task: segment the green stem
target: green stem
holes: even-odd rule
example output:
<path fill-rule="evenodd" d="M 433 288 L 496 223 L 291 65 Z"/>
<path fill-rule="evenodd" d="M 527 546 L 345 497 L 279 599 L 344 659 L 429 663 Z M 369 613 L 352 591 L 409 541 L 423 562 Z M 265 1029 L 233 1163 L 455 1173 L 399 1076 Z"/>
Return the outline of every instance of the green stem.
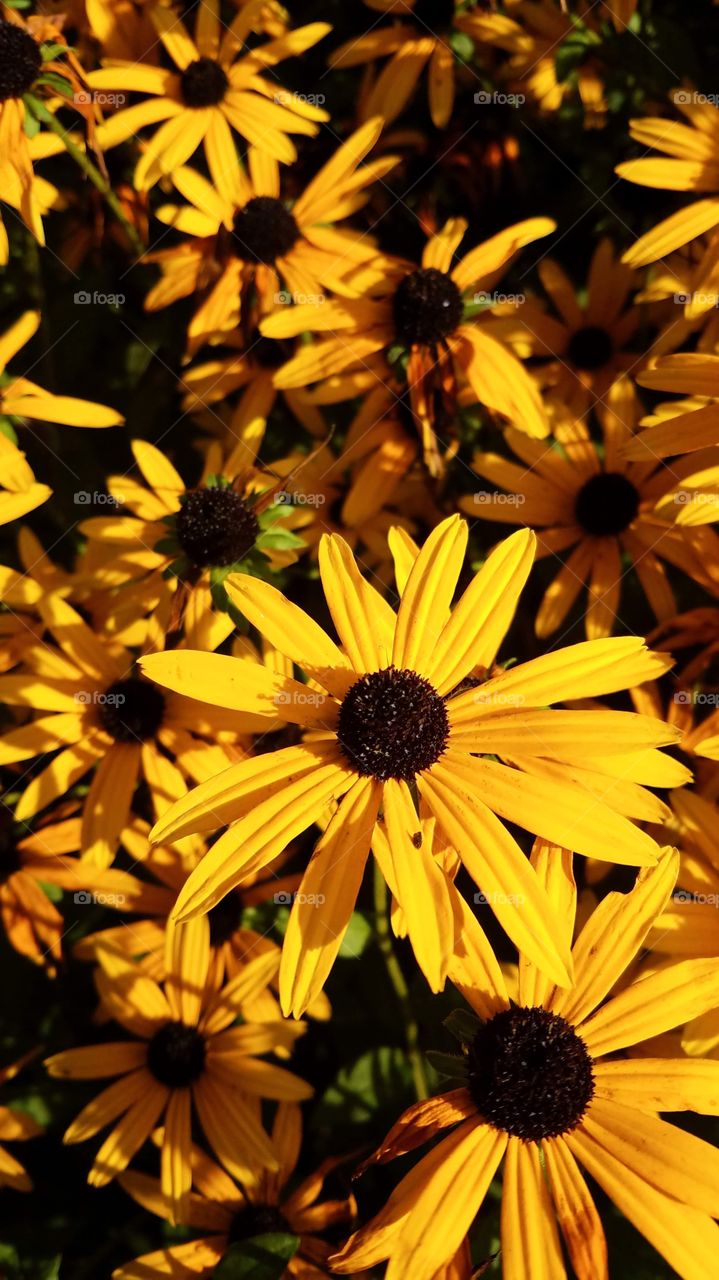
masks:
<path fill-rule="evenodd" d="M 423 1056 L 419 1046 L 419 1028 L 412 1010 L 409 989 L 394 951 L 389 916 L 389 896 L 386 882 L 376 861 L 374 865 L 374 896 L 376 940 L 383 957 L 389 979 L 402 1012 L 408 1057 L 410 1062 L 417 1100 L 426 1099 L 429 1095 Z"/>
<path fill-rule="evenodd" d="M 144 253 L 145 248 L 135 228 L 126 216 L 109 182 L 81 148 L 75 142 L 52 112 L 47 109 L 41 101 L 33 96 L 28 103 L 30 111 L 61 139 L 68 153 L 86 176 L 91 181 L 121 224 L 135 253 L 139 257 Z"/>

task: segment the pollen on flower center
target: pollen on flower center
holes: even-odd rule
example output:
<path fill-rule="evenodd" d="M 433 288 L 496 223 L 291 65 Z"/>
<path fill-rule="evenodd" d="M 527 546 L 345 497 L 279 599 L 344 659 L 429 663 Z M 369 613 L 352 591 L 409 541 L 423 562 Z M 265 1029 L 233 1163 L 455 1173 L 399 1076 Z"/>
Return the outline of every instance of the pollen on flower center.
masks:
<path fill-rule="evenodd" d="M 481 1115 L 496 1128 L 527 1141 L 537 1141 L 558 1136 L 575 1128 L 582 1118 L 594 1093 L 592 1060 L 585 1043 L 565 1019 L 542 1008 L 512 1006 L 485 1022 L 468 1048 L 468 1087 Z"/>
<path fill-rule="evenodd" d="M 350 763 L 360 774 L 382 780 L 399 779 L 409 782 L 420 772 L 435 763 L 445 750 L 449 733 L 449 722 L 444 702 L 429 682 L 414 671 L 390 667 L 364 676 L 350 688 L 340 707 L 337 734 L 340 746 Z"/>
<path fill-rule="evenodd" d="M 249 553 L 259 533 L 259 521 L 253 509 L 239 494 L 229 487 L 208 487 L 202 486 L 183 495 L 176 525 L 177 539 L 186 556 L 196 568 L 201 569 L 211 566 L 226 566 L 240 561 Z"/>
<path fill-rule="evenodd" d="M 229 82 L 225 71 L 215 59 L 207 57 L 201 57 L 188 65 L 180 75 L 180 93 L 185 105 L 191 108 L 200 108 L 217 105 L 221 102 L 229 86 Z"/>
<path fill-rule="evenodd" d="M 578 330 L 572 335 L 567 350 L 568 359 L 578 368 L 590 372 L 598 369 L 609 363 L 614 351 L 614 346 L 611 336 L 602 328 L 598 326 L 587 326 Z"/>
<path fill-rule="evenodd" d="M 131 677 L 114 682 L 105 692 L 99 704 L 99 713 L 102 726 L 117 742 L 131 742 L 144 741 L 154 736 L 161 726 L 165 710 L 165 698 L 159 687 L 143 679 Z"/>
<path fill-rule="evenodd" d="M 147 1067 L 161 1084 L 171 1088 L 181 1088 L 192 1084 L 202 1073 L 205 1063 L 205 1041 L 201 1034 L 194 1028 L 177 1021 L 167 1023 L 158 1030 L 149 1041 L 147 1052 Z"/>
<path fill-rule="evenodd" d="M 228 1233 L 228 1240 L 230 1244 L 239 1243 L 259 1235 L 291 1233 L 291 1228 L 283 1214 L 276 1206 L 259 1204 L 249 1204 L 237 1212 L 232 1219 Z"/>
<path fill-rule="evenodd" d="M 393 312 L 397 340 L 406 345 L 418 344 L 433 345 L 446 338 L 455 330 L 461 319 L 463 306 L 460 290 L 448 274 L 433 268 L 417 270 L 405 277 L 396 290 L 393 301 Z"/>
<path fill-rule="evenodd" d="M 42 59 L 39 45 L 22 27 L 0 19 L 0 102 L 13 98 L 20 98 L 31 88 L 37 77 L 42 65 Z"/>
<path fill-rule="evenodd" d="M 624 474 L 616 472 L 603 472 L 591 477 L 578 492 L 575 503 L 575 514 L 578 524 L 589 534 L 595 536 L 612 536 L 624 531 L 636 517 L 639 507 L 639 494 L 635 486 Z"/>
<path fill-rule="evenodd" d="M 235 215 L 233 228 L 236 254 L 245 261 L 272 265 L 276 260 L 289 252 L 300 237 L 300 231 L 294 216 L 281 200 L 272 197 L 260 196 L 251 198 Z"/>

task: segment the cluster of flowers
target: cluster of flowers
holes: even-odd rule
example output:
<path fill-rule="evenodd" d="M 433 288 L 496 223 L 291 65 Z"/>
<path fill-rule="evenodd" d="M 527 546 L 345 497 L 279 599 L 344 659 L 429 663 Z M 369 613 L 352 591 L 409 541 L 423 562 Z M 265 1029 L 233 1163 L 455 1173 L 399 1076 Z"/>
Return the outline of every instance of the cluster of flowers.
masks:
<path fill-rule="evenodd" d="M 389 1280 L 469 1280 L 478 1265 L 511 1280 L 607 1280 L 606 1232 L 582 1169 L 684 1280 L 712 1280 L 719 1251 L 719 1150 L 659 1113 L 719 1114 L 719 699 L 710 680 L 719 640 L 719 118 L 716 104 L 679 85 L 663 116 L 634 120 L 632 138 L 657 154 L 618 164 L 628 183 L 702 194 L 629 245 L 600 238 L 577 284 L 539 242 L 565 229 L 540 213 L 480 239 L 470 219 L 421 211 L 422 252 L 403 258 L 384 232 L 424 143 L 406 119 L 428 96 L 429 128 L 458 154 L 457 104 L 550 116 L 575 97 L 586 127 L 601 129 L 610 108 L 602 76 L 602 42 L 635 29 L 636 1 L 605 0 L 574 19 L 558 0 L 509 0 L 502 7 L 445 0 L 370 0 L 353 36 L 338 44 L 327 21 L 298 25 L 275 0 L 70 0 L 63 14 L 0 10 L 0 195 L 7 209 L 0 254 L 12 277 L 14 243 L 44 245 L 55 218 L 68 218 L 74 262 L 90 247 L 90 219 L 128 263 L 151 264 L 146 312 L 171 308 L 183 335 L 178 417 L 171 437 L 140 439 L 114 408 L 38 386 L 22 348 L 40 340 L 43 307 L 20 314 L 0 336 L 0 519 L 10 536 L 0 573 L 0 760 L 4 781 L 0 842 L 0 919 L 10 945 L 53 982 L 65 966 L 91 962 L 98 1003 L 90 1043 L 32 1051 L 0 1073 L 3 1086 L 41 1052 L 50 1078 L 108 1081 L 67 1128 L 66 1144 L 103 1138 L 88 1173 L 95 1188 L 116 1180 L 143 1209 L 193 1234 L 117 1269 L 116 1280 L 244 1274 L 220 1267 L 244 1256 L 280 1258 L 276 1275 L 376 1274 L 386 1261 Z M 396 987 L 408 970 L 434 995 L 454 987 L 456 1054 L 435 1054 L 433 1097 L 414 1023 L 406 1029 L 417 1098 L 360 1169 L 412 1155 L 379 1213 L 360 1215 L 353 1195 L 323 1196 L 341 1153 L 298 1182 L 306 1081 L 288 1067 L 298 1040 L 321 1041 L 332 1010 L 325 988 L 366 887 L 372 860 L 376 938 Z M 129 435 L 133 462 L 98 494 L 77 492 L 77 555 L 62 565 L 23 519 L 55 502 L 21 445 L 56 424 L 53 485 L 73 427 Z M 336 122 L 323 95 L 286 89 L 281 63 L 311 55 L 323 78 L 353 75 L 355 118 Z M 478 1258 L 473 1227 L 493 1184 L 501 1189 L 501 1251 Z M 41 1127 L 26 1111 L 0 1107 L 0 1140 L 37 1137 Z M 528 247 L 534 255 L 537 286 L 512 293 L 511 272 Z M 31 1191 L 23 1165 L 1 1147 L 0 1184 Z M 103 928 L 66 941 L 86 901 L 103 907 Z M 60 155 L 76 165 L 75 189 L 42 175 Z M 571 77 L 560 75 L 555 49 L 574 40 L 582 49 Z M 614 864 L 627 869 L 621 892 L 604 883 Z"/>

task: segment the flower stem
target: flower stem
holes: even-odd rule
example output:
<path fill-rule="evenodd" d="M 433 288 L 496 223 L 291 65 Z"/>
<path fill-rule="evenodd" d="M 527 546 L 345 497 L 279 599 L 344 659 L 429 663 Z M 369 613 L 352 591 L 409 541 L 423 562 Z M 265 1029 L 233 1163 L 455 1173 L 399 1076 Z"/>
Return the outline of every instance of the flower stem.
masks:
<path fill-rule="evenodd" d="M 53 113 L 49 111 L 41 101 L 33 96 L 28 104 L 30 111 L 61 139 L 68 153 L 86 176 L 91 181 L 121 224 L 135 253 L 139 257 L 144 253 L 145 248 L 135 228 L 127 217 L 109 181 L 100 171 L 85 152 L 75 143 L 70 135 Z"/>
<path fill-rule="evenodd" d="M 389 912 L 389 895 L 387 885 L 379 866 L 375 860 L 374 867 L 374 897 L 376 940 L 383 957 L 389 979 L 402 1012 L 407 1052 L 411 1067 L 417 1100 L 426 1099 L 429 1095 L 423 1056 L 419 1046 L 419 1028 L 412 1010 L 409 989 L 393 948 Z"/>

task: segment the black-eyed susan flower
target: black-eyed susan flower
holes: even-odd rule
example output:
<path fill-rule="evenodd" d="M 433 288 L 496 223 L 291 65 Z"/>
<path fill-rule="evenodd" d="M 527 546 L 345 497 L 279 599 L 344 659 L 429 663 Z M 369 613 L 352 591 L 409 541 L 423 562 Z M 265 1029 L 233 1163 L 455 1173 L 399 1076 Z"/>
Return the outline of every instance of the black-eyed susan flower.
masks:
<path fill-rule="evenodd" d="M 292 1072 L 260 1059 L 281 1041 L 289 1048 L 305 1027 L 288 1022 L 234 1025 L 242 1001 L 266 985 L 277 963 L 276 956 L 262 956 L 248 965 L 234 981 L 218 989 L 210 974 L 209 923 L 204 919 L 168 930 L 168 975 L 162 987 L 111 948 L 98 952 L 98 990 L 114 1019 L 132 1038 L 55 1053 L 45 1064 L 52 1077 L 114 1080 L 77 1117 L 63 1136 L 66 1143 L 84 1142 L 120 1118 L 96 1155 L 88 1179 L 92 1186 L 104 1186 L 125 1169 L 164 1115 L 161 1182 L 176 1221 L 184 1218 L 191 1182 L 191 1126 L 194 1117 L 218 1159 L 236 1178 L 251 1180 L 257 1168 L 278 1169 L 278 1161 L 262 1125 L 255 1099 L 298 1101 L 310 1096 L 311 1089 Z"/>
<path fill-rule="evenodd" d="M 392 855 L 386 874 L 402 909 L 417 960 L 434 990 L 442 988 L 453 948 L 454 924 L 447 878 L 421 837 L 415 792 L 488 897 L 508 934 L 560 982 L 569 982 L 568 954 L 558 952 L 549 908 L 523 853 L 500 819 L 508 819 L 591 856 L 638 864 L 653 863 L 658 846 L 624 815 L 665 811 L 654 798 L 626 781 L 682 786 L 689 773 L 654 749 L 677 736 L 668 726 L 620 713 L 546 710 L 555 702 L 616 691 L 649 678 L 668 664 L 633 638 L 595 641 L 553 653 L 487 678 L 533 562 L 535 536 L 523 530 L 496 547 L 450 613 L 469 531 L 456 515 L 438 525 L 419 552 L 399 530 L 394 538 L 400 605 L 397 613 L 360 574 L 348 545 L 336 535 L 322 539 L 319 574 L 342 649 L 310 617 L 268 583 L 237 574 L 226 583 L 229 596 L 268 640 L 300 666 L 310 685 L 231 657 L 194 652 L 158 654 L 143 661 L 145 673 L 169 689 L 184 689 L 225 709 L 252 710 L 306 729 L 305 741 L 233 767 L 170 808 L 153 830 L 157 842 L 232 823 L 189 878 L 175 906 L 179 920 L 209 910 L 248 874 L 264 866 L 321 815 L 332 799 L 339 802 L 303 877 L 285 935 L 280 983 L 282 1007 L 299 1015 L 325 983 L 354 907 L 381 806 Z"/>
<path fill-rule="evenodd" d="M 194 238 L 149 257 L 162 268 L 162 278 L 147 295 L 146 306 L 151 310 L 203 289 L 208 292 L 188 326 L 188 347 L 193 352 L 203 342 L 241 328 L 251 349 L 255 319 L 290 301 L 308 302 L 322 298 L 326 289 L 348 293 L 344 277 L 359 265 L 372 260 L 377 252 L 372 240 L 337 225 L 367 202 L 370 186 L 395 166 L 398 158 L 387 155 L 360 166 L 381 135 L 382 120 L 375 118 L 347 138 L 294 202 L 285 199 L 278 161 L 251 147 L 246 169 L 237 169 L 233 188 L 228 197 L 185 165 L 173 172 L 173 183 L 189 204 L 162 204 L 156 212 L 160 221 Z"/>
<path fill-rule="evenodd" d="M 144 148 L 135 173 L 135 186 L 144 191 L 185 163 L 202 144 L 212 178 L 218 189 L 229 195 L 234 189 L 238 160 L 233 130 L 267 156 L 288 164 L 297 157 L 290 133 L 313 136 L 328 117 L 323 109 L 265 79 L 261 73 L 287 58 L 303 53 L 332 29 L 325 23 L 312 23 L 241 53 L 264 0 L 244 5 L 225 29 L 220 22 L 218 5 L 212 0 L 200 0 L 196 13 L 194 41 L 181 18 L 169 7 L 153 6 L 148 13 L 156 32 L 176 70 L 139 62 L 112 65 L 89 74 L 86 81 L 93 90 L 134 92 L 150 95 L 137 105 L 122 108 L 103 125 L 97 136 L 104 150 L 130 138 L 149 125 L 161 124 Z"/>
<path fill-rule="evenodd" d="M 242 1243 L 259 1235 L 278 1234 L 296 1236 L 296 1248 L 282 1276 L 296 1280 L 314 1280 L 326 1274 L 326 1262 L 332 1248 L 322 1239 L 322 1233 L 334 1225 L 350 1222 L 357 1210 L 352 1194 L 342 1199 L 320 1200 L 325 1180 L 342 1160 L 329 1158 L 293 1189 L 289 1187 L 301 1152 L 302 1138 L 301 1110 L 297 1104 L 281 1102 L 276 1111 L 271 1136 L 280 1166 L 276 1173 L 258 1168 L 253 1178 L 239 1186 L 198 1147 L 192 1148 L 192 1177 L 195 1190 L 189 1200 L 186 1224 L 207 1234 L 191 1242 L 150 1254 L 118 1268 L 113 1274 L 113 1280 L 136 1280 L 141 1275 L 148 1280 L 166 1275 L 168 1263 L 176 1280 L 189 1280 L 197 1276 L 209 1279 L 223 1258 L 240 1252 Z M 170 1218 L 170 1208 L 156 1179 L 131 1170 L 120 1176 L 120 1184 L 140 1205 L 164 1219 Z"/>
<path fill-rule="evenodd" d="M 719 442 L 719 356 L 697 351 L 668 354 L 655 358 L 649 367 L 637 374 L 637 382 L 650 389 L 679 393 L 687 399 L 661 405 L 640 424 L 646 428 L 625 445 L 625 451 L 628 458 L 644 461 L 675 456 L 679 453 L 688 453 L 716 447 Z"/>
<path fill-rule="evenodd" d="M 285 338 L 311 331 L 317 340 L 304 346 L 274 377 L 279 388 L 302 387 L 351 371 L 373 371 L 383 383 L 395 367 L 408 384 L 411 407 L 421 431 L 430 442 L 424 453 L 435 475 L 441 468 L 436 436 L 441 440 L 456 413 L 459 382 L 469 383 L 478 401 L 535 437 L 547 435 L 548 425 L 537 389 L 520 364 L 483 321 L 483 312 L 492 310 L 490 291 L 518 250 L 555 229 L 550 219 L 536 218 L 511 226 L 469 252 L 454 266 L 454 257 L 469 225 L 462 218 L 453 218 L 426 243 L 420 267 L 398 260 L 384 259 L 377 267 L 371 264 L 349 277 L 350 285 L 366 294 L 359 299 L 341 298 L 281 310 L 260 323 L 260 331 L 268 337 Z"/>
<path fill-rule="evenodd" d="M 544 638 L 561 626 L 586 583 L 589 592 L 584 622 L 588 639 L 612 634 L 630 566 L 634 569 L 656 619 L 662 620 L 676 613 L 676 598 L 662 559 L 706 587 L 712 586 L 703 569 L 703 555 L 719 556 L 719 541 L 698 545 L 689 531 L 673 526 L 671 501 L 690 484 L 697 465 L 695 456 L 675 460 L 670 464 L 627 461 L 621 449 L 634 433 L 640 409 L 631 383 L 625 378 L 614 383 L 596 414 L 601 426 L 601 440 L 595 441 L 584 419 L 557 422 L 554 436 L 538 445 L 516 430 L 508 429 L 504 439 L 519 461 L 509 461 L 499 455 L 477 452 L 472 463 L 476 473 L 512 493 L 516 503 L 493 502 L 486 492 L 459 500 L 461 508 L 472 515 L 537 528 L 539 556 L 568 556 L 547 588 L 536 616 L 536 634 Z"/>
<path fill-rule="evenodd" d="M 361 106 L 363 119 L 380 114 L 389 124 L 399 116 L 410 101 L 424 70 L 428 71 L 428 96 L 431 119 L 436 128 L 444 129 L 450 121 L 455 97 L 455 66 L 458 54 L 464 59 L 473 55 L 473 23 L 472 6 L 450 0 L 365 0 L 368 8 L 392 20 L 388 25 L 367 14 L 368 30 L 349 39 L 329 57 L 329 64 L 335 69 L 361 66 L 383 58 L 390 59 L 362 97 Z"/>
<path fill-rule="evenodd" d="M 42 1127 L 27 1112 L 0 1104 L 0 1187 L 8 1187 L 14 1190 L 28 1192 L 33 1190 L 31 1179 L 20 1162 L 2 1145 L 7 1141 L 22 1141 L 39 1136 L 42 1132 Z M 12 1064 L 0 1070 L 0 1088 L 15 1077 L 27 1062 L 36 1056 L 37 1051 L 32 1051 Z"/>
<path fill-rule="evenodd" d="M 293 562 L 305 545 L 290 529 L 296 521 L 291 507 L 273 500 L 278 478 L 256 465 L 256 454 L 265 424 L 254 418 L 226 451 L 214 443 L 208 447 L 199 484 L 187 486 L 169 459 L 151 443 L 137 439 L 131 444 L 135 460 L 148 487 L 126 475 L 108 477 L 107 485 L 118 506 L 119 514 L 88 518 L 79 528 L 88 538 L 88 550 L 81 572 L 99 588 L 121 588 L 121 595 L 110 602 L 111 612 L 124 605 L 126 596 L 137 601 L 137 610 L 157 607 L 157 599 L 165 594 L 165 624 L 177 630 L 183 622 L 194 642 L 216 648 L 229 634 L 234 624 L 227 614 L 218 617 L 214 609 L 228 606 L 222 582 L 231 571 L 265 574 Z M 172 602 L 173 614 L 167 616 L 168 603 Z M 132 515 L 121 513 L 126 506 Z"/>
<path fill-rule="evenodd" d="M 609 994 L 634 958 L 673 892 L 679 857 L 668 849 L 655 869 L 642 871 L 630 894 L 610 893 L 592 914 L 573 944 L 575 987 L 556 989 L 520 952 L 518 1001 L 512 1001 L 494 955 L 473 945 L 455 960 L 451 976 L 474 1012 L 462 1023 L 462 1054 L 456 1058 L 456 1087 L 450 1092 L 414 1105 L 399 1121 L 373 1158 L 384 1162 L 442 1136 L 394 1190 L 385 1208 L 330 1260 L 333 1270 L 354 1275 L 388 1260 L 387 1279 L 431 1280 L 460 1248 L 502 1164 L 501 1252 L 504 1277 L 558 1280 L 567 1275 L 561 1242 L 580 1280 L 607 1280 L 607 1240 L 580 1165 L 684 1280 L 712 1280 L 719 1237 L 719 1154 L 711 1145 L 660 1118 L 658 1112 L 719 1112 L 719 1062 L 656 1058 L 626 1059 L 623 1052 L 717 1005 L 719 978 L 714 959 L 690 959 L 629 983 L 617 994 Z M 562 922 L 560 930 L 569 945 L 574 931 L 576 900 L 570 853 L 540 844 L 532 860 Z"/>
<path fill-rule="evenodd" d="M 52 491 L 47 485 L 37 482 L 24 453 L 5 434 L 0 434 L 0 524 L 5 524 L 23 517 L 44 503 L 52 495 Z"/>
<path fill-rule="evenodd" d="M 123 424 L 124 418 L 110 407 L 89 401 L 55 394 L 45 390 L 24 376 L 11 374 L 7 367 L 36 332 L 41 322 L 40 312 L 28 311 L 0 336 L 0 413 L 21 423 L 24 419 L 82 427 L 101 428 Z"/>
<path fill-rule="evenodd" d="M 189 778 L 203 779 L 244 753 L 235 729 L 219 730 L 197 714 L 198 706 L 175 694 L 168 697 L 138 674 L 135 656 L 112 637 L 95 633 L 75 609 L 58 595 L 49 595 L 38 602 L 38 611 L 56 643 L 27 643 L 22 668 L 3 676 L 0 696 L 7 705 L 36 712 L 26 723 L 5 733 L 0 741 L 0 762 L 7 766 L 40 758 L 43 766 L 30 780 L 24 779 L 14 812 L 17 820 L 23 823 L 65 795 L 68 790 L 91 773 L 91 782 L 83 803 L 81 842 L 83 856 L 102 866 L 110 865 L 133 805 L 138 779 L 146 781 L 155 813 L 161 811 L 170 796 L 182 794 Z M 257 719 L 245 722 L 245 729 L 256 727 Z"/>

